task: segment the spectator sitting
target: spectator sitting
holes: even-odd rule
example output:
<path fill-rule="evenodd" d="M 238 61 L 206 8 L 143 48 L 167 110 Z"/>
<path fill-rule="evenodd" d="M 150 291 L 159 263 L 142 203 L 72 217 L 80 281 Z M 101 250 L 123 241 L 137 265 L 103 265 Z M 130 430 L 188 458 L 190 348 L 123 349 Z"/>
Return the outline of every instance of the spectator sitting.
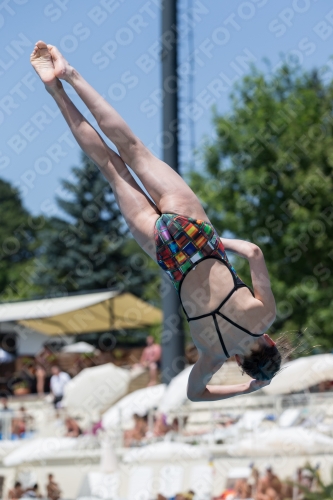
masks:
<path fill-rule="evenodd" d="M 309 491 L 312 491 L 314 484 L 314 482 L 315 478 L 313 474 L 309 469 L 305 468 L 302 470 L 301 477 L 301 482 L 302 486 L 306 487 Z"/>
<path fill-rule="evenodd" d="M 283 482 L 282 485 L 281 494 L 281 498 L 284 499 L 292 499 L 293 497 L 293 486 L 290 484 L 286 482 Z"/>
<path fill-rule="evenodd" d="M 48 477 L 48 482 L 46 486 L 47 494 L 47 498 L 50 500 L 59 500 L 61 495 L 61 491 L 58 485 L 54 480 L 54 478 L 53 474 L 49 474 Z"/>
<path fill-rule="evenodd" d="M 21 406 L 18 414 L 20 419 L 24 421 L 26 427 L 30 430 L 32 430 L 33 426 L 34 419 L 32 415 L 29 414 L 24 406 Z"/>
<path fill-rule="evenodd" d="M 65 419 L 66 431 L 67 429 L 66 436 L 67 437 L 77 437 L 82 434 L 82 431 L 76 420 L 72 418 L 68 417 Z"/>
<path fill-rule="evenodd" d="M 54 397 L 53 403 L 55 408 L 57 408 L 60 402 L 63 398 L 64 393 L 64 389 L 67 384 L 70 380 L 70 376 L 65 372 L 60 371 L 59 366 L 55 365 L 51 368 L 52 374 L 50 381 L 50 390 Z"/>
<path fill-rule="evenodd" d="M 134 424 L 134 428 L 124 432 L 124 446 L 127 447 L 134 445 L 141 441 L 146 435 L 148 428 L 148 420 L 147 416 L 140 416 L 137 414 L 133 414 Z"/>
<path fill-rule="evenodd" d="M 32 487 L 27 489 L 24 494 L 24 497 L 33 498 L 42 498 L 42 496 L 39 492 L 38 484 L 36 484 Z"/>
<path fill-rule="evenodd" d="M 167 434 L 170 429 L 170 427 L 167 423 L 166 419 L 166 415 L 162 414 L 158 414 L 155 418 L 154 423 L 153 434 L 155 437 L 159 437 L 164 436 Z"/>
<path fill-rule="evenodd" d="M 26 425 L 24 419 L 22 419 L 19 415 L 18 417 L 14 417 L 12 420 L 12 435 L 15 437 L 20 438 L 24 437 L 24 435 L 26 431 Z"/>
<path fill-rule="evenodd" d="M 14 486 L 8 493 L 8 499 L 11 500 L 15 500 L 20 499 L 23 495 L 24 491 L 20 482 L 18 481 L 16 482 L 15 482 Z"/>
<path fill-rule="evenodd" d="M 161 346 L 154 342 L 154 338 L 152 336 L 148 336 L 146 340 L 147 345 L 144 349 L 142 353 L 140 361 L 140 365 L 149 370 L 149 376 L 150 378 L 147 386 L 152 386 L 157 384 L 158 382 L 157 378 L 158 374 L 158 369 L 160 368 L 161 350 Z"/>
<path fill-rule="evenodd" d="M 282 500 L 280 496 L 269 484 L 267 477 L 266 477 L 259 479 L 259 481 L 257 487 L 257 493 L 255 497 L 255 500 Z"/>
<path fill-rule="evenodd" d="M 188 419 L 188 416 L 183 417 L 182 422 L 182 427 L 180 427 L 180 420 L 178 417 L 174 417 L 170 425 L 167 423 L 166 414 L 159 414 L 154 418 L 153 436 L 160 437 L 164 436 L 170 432 L 176 434 L 183 430 L 185 426 Z M 192 431 L 190 435 L 193 435 Z"/>
<path fill-rule="evenodd" d="M 246 479 L 238 479 L 235 484 L 235 498 L 241 500 L 245 500 L 252 497 L 252 489 L 250 485 L 248 483 Z"/>
<path fill-rule="evenodd" d="M 305 487 L 309 491 L 314 492 L 316 488 L 315 487 L 315 478 L 313 473 L 309 469 L 305 467 L 306 468 L 298 468 L 296 472 L 296 480 L 293 489 L 293 494 L 292 498 L 296 500 L 301 500 L 305 497 L 301 490 L 301 487 Z"/>
<path fill-rule="evenodd" d="M 22 406 L 19 411 L 18 411 L 13 414 L 12 423 L 12 435 L 15 437 L 19 438 L 23 438 L 26 433 L 27 429 L 27 427 L 31 429 L 31 424 L 33 420 L 33 418 L 27 413 L 25 408 Z"/>
<path fill-rule="evenodd" d="M 273 488 L 279 495 L 281 492 L 281 487 L 282 485 L 280 480 L 273 472 L 272 468 L 270 466 L 266 468 L 266 475 L 269 487 Z"/>

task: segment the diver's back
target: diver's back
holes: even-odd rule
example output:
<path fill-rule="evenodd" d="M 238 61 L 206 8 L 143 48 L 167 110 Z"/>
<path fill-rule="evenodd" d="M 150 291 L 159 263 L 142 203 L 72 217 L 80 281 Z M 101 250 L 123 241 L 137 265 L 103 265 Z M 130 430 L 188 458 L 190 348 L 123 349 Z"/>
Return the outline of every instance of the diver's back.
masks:
<path fill-rule="evenodd" d="M 261 336 L 267 329 L 264 325 L 263 318 L 264 310 L 263 305 L 259 300 L 255 299 L 249 288 L 243 285 L 236 285 L 233 275 L 227 265 L 217 259 L 206 259 L 189 272 L 183 281 L 180 295 L 183 307 L 187 315 L 193 340 L 198 349 L 220 357 L 223 353 L 228 358 L 235 349 L 239 349 L 241 343 L 248 343 L 251 337 Z"/>

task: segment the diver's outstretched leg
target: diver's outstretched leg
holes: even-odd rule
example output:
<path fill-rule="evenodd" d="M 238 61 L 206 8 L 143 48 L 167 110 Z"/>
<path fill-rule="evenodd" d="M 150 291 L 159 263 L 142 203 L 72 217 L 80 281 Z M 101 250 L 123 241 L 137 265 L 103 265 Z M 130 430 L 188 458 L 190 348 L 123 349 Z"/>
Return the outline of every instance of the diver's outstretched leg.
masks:
<path fill-rule="evenodd" d="M 55 75 L 71 84 L 97 120 L 99 127 L 116 146 L 122 159 L 129 165 L 138 176 L 159 209 L 163 213 L 177 213 L 190 216 L 199 219 L 208 220 L 206 213 L 197 197 L 181 177 L 168 165 L 154 156 L 133 133 L 125 121 L 110 104 L 91 87 L 83 78 L 64 58 L 56 47 L 48 45 L 55 69 Z"/>
<path fill-rule="evenodd" d="M 31 55 L 31 63 L 45 85 L 46 89 L 54 99 L 68 124 L 76 140 L 85 153 L 99 168 L 110 183 L 120 209 L 134 237 L 140 245 L 152 258 L 156 260 L 154 237 L 154 227 L 159 214 L 156 208 L 135 181 L 123 161 L 118 154 L 108 147 L 99 134 L 83 116 L 68 97 L 59 79 L 55 77 L 53 62 L 46 44 L 39 42 Z"/>

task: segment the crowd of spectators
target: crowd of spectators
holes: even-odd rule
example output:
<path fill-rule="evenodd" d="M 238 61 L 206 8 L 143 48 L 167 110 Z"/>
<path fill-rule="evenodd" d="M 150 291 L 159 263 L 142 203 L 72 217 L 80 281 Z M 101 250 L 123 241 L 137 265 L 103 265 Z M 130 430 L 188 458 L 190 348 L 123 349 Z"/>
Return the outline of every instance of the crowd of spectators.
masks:
<path fill-rule="evenodd" d="M 95 351 L 94 355 L 88 356 L 81 353 L 62 353 L 58 347 L 47 344 L 33 357 L 25 357 L 17 358 L 14 365 L 11 368 L 10 374 L 6 375 L 8 383 L 4 389 L 8 395 L 20 396 L 30 394 L 35 394 L 42 397 L 47 394 L 52 393 L 55 407 L 60 407 L 64 392 L 64 387 L 72 377 L 78 374 L 82 369 L 110 361 L 110 359 L 104 359 L 100 351 Z M 161 346 L 156 342 L 152 336 L 148 335 L 146 339 L 146 346 L 142 351 L 139 360 L 135 362 L 132 357 L 130 365 L 132 369 L 138 367 L 142 368 L 147 372 L 149 377 L 147 386 L 151 386 L 159 383 L 159 376 L 161 357 Z M 3 368 L 6 362 L 9 367 L 7 358 L 3 357 L 0 360 Z M 67 366 L 69 373 L 60 369 L 60 366 Z M 98 361 L 95 355 L 98 352 Z M 138 354 L 136 352 L 134 359 L 136 358 Z"/>
<path fill-rule="evenodd" d="M 46 494 L 44 495 L 40 492 L 39 485 L 35 484 L 26 488 L 23 488 L 22 483 L 18 481 L 16 481 L 12 489 L 9 490 L 8 495 L 8 500 L 17 500 L 23 498 L 46 498 L 50 500 L 59 500 L 61 497 L 61 491 L 58 485 L 54 479 L 53 474 L 48 474 L 48 481 L 46 485 L 45 492 Z"/>
<path fill-rule="evenodd" d="M 123 441 L 125 447 L 137 446 L 144 442 L 147 439 L 163 437 L 170 433 L 178 434 L 180 425 L 179 419 L 176 416 L 169 424 L 166 417 L 164 414 L 158 414 L 154 416 L 150 426 L 149 424 L 148 415 L 141 416 L 135 413 L 133 417 L 134 423 L 134 428 L 124 431 Z M 185 425 L 186 421 L 184 417 L 182 424 Z"/>
<path fill-rule="evenodd" d="M 265 472 L 262 476 L 255 467 L 252 467 L 252 475 L 247 479 L 242 478 L 230 481 L 232 484 L 219 496 L 214 498 L 214 500 L 304 500 L 309 497 L 302 492 L 302 486 L 314 495 L 317 490 L 316 481 L 313 472 L 305 467 L 297 469 L 296 473 L 293 478 L 287 481 L 282 481 L 274 472 L 271 467 L 267 467 Z M 161 494 L 157 495 L 157 500 L 195 500 L 195 491 L 189 490 L 186 492 L 181 492 L 172 497 L 165 497 Z M 315 496 L 310 497 L 315 499 Z"/>
<path fill-rule="evenodd" d="M 3 394 L 0 398 L 0 439 L 9 439 L 14 440 L 32 436 L 34 428 L 34 419 L 27 411 L 23 405 L 17 411 L 10 408 L 7 395 Z M 60 425 L 64 426 L 64 435 L 67 437 L 77 437 L 83 434 L 80 423 L 74 418 L 62 413 L 58 410 L 56 412 L 56 417 Z"/>
<path fill-rule="evenodd" d="M 220 496 L 215 498 L 215 500 L 304 500 L 305 497 L 301 487 L 305 487 L 309 492 L 315 492 L 317 488 L 316 480 L 312 471 L 305 467 L 297 469 L 296 474 L 288 480 L 281 480 L 274 472 L 270 465 L 262 476 L 257 469 L 252 466 L 252 472 L 249 478 L 246 479 L 242 478 L 235 480 L 233 485 L 226 489 Z"/>
<path fill-rule="evenodd" d="M 313 471 L 305 467 L 297 469 L 293 477 L 286 481 L 281 480 L 274 472 L 272 467 L 267 467 L 264 474 L 262 476 L 258 469 L 253 466 L 251 475 L 248 479 L 240 478 L 232 481 L 232 484 L 219 496 L 214 498 L 214 500 L 306 500 L 301 487 L 305 487 L 310 492 L 315 493 L 317 490 L 316 480 Z M 13 500 L 23 498 L 47 498 L 51 500 L 59 500 L 61 497 L 61 491 L 57 483 L 54 479 L 53 474 L 49 474 L 44 496 L 42 495 L 37 484 L 27 488 L 23 488 L 21 483 L 17 481 L 14 486 L 8 493 L 8 500 Z M 158 495 L 157 500 L 193 500 L 196 494 L 191 490 L 184 492 L 180 492 L 171 498 L 167 498 L 160 494 Z M 141 425 L 146 420 L 142 417 Z"/>
<path fill-rule="evenodd" d="M 0 439 L 20 439 L 31 436 L 34 429 L 33 417 L 27 411 L 22 404 L 18 410 L 13 410 L 9 404 L 7 391 L 0 393 Z M 49 392 L 51 396 L 53 404 L 56 409 L 60 408 L 64 393 L 65 387 L 71 378 L 68 373 L 61 371 L 58 365 L 52 365 L 51 372 L 52 374 L 49 380 Z M 37 366 L 33 365 L 25 367 L 25 374 L 33 369 L 31 373 L 31 380 L 36 375 L 37 390 L 44 391 L 40 394 L 44 395 L 45 385 L 45 372 Z M 65 424 L 67 428 L 67 436 L 79 436 L 82 432 L 72 419 L 66 419 Z"/>

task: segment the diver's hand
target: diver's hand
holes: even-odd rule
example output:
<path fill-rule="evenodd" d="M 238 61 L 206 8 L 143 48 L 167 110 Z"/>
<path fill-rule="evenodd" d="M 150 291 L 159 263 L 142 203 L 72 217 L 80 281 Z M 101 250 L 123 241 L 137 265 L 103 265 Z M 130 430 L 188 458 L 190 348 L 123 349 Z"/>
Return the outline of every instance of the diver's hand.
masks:
<path fill-rule="evenodd" d="M 254 392 L 263 388 L 269 385 L 271 381 L 271 380 L 262 381 L 260 380 L 253 379 L 248 382 L 248 388 L 247 392 L 250 393 Z"/>

